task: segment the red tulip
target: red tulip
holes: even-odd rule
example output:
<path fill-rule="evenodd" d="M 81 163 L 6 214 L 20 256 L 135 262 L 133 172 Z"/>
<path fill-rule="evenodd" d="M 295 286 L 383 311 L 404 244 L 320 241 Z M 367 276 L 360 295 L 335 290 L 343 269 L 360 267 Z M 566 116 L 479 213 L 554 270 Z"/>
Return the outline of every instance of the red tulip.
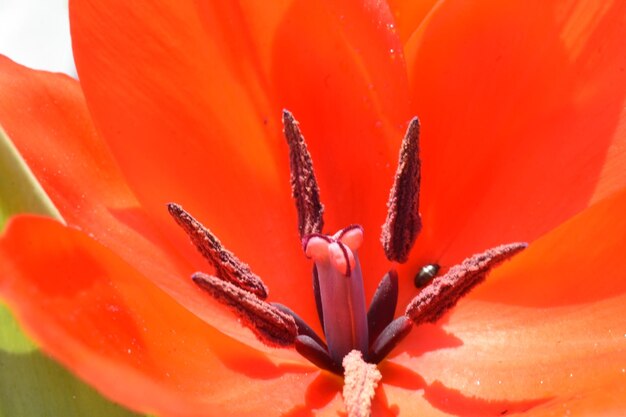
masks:
<path fill-rule="evenodd" d="M 485 282 L 436 323 L 418 326 L 377 366 L 382 378 L 374 396 L 372 415 L 497 416 L 523 412 L 531 416 L 568 415 L 623 415 L 626 409 L 626 199 L 624 102 L 626 97 L 626 7 L 619 1 L 482 2 L 442 1 L 434 5 L 395 0 L 388 5 L 378 1 L 144 2 L 73 0 L 70 5 L 74 52 L 81 84 L 64 76 L 28 70 L 0 59 L 0 121 L 67 223 L 29 215 L 13 217 L 0 241 L 0 293 L 26 329 L 47 352 L 107 396 L 135 410 L 166 416 L 333 415 L 343 409 L 341 377 L 316 368 L 292 349 L 266 347 L 225 308 L 190 281 L 191 273 L 211 270 L 167 213 L 166 202 L 178 201 L 268 284 L 271 300 L 288 305 L 320 332 L 310 280 L 311 261 L 302 253 L 289 183 L 289 151 L 281 132 L 280 113 L 284 107 L 296 114 L 314 162 L 329 233 L 356 222 L 365 230 L 359 257 L 368 301 L 384 273 L 391 268 L 378 241 L 404 129 L 413 115 L 421 117 L 421 232 L 406 264 L 398 268 L 401 309 L 418 293 L 412 279 L 423 264 L 436 263 L 446 269 L 487 248 L 514 241 L 529 241 L 528 249 L 491 273 Z"/>

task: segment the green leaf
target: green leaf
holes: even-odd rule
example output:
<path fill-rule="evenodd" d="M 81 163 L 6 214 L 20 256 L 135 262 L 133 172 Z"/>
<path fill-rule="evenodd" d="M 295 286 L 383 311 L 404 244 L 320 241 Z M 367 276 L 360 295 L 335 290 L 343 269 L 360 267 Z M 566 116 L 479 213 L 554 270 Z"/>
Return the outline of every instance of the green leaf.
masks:
<path fill-rule="evenodd" d="M 52 416 L 75 417 L 129 417 L 137 415 L 105 399 L 92 388 L 83 383 L 59 365 L 41 353 L 20 331 L 18 325 L 7 308 L 0 304 L 0 417 L 37 417 Z"/>
<path fill-rule="evenodd" d="M 81 381 L 40 351 L 35 344 L 22 333 L 19 326 L 6 306 L 0 303 L 0 417 L 135 417 L 140 416 L 104 398 L 92 388 Z M 63 221 L 62 217 L 0 126 L 0 233 L 10 216 L 21 213 L 30 213 L 46 215 Z"/>
<path fill-rule="evenodd" d="M 29 213 L 46 215 L 62 221 L 61 215 L 34 176 L 2 128 L 0 126 L 0 231 L 10 216 L 21 213 Z"/>

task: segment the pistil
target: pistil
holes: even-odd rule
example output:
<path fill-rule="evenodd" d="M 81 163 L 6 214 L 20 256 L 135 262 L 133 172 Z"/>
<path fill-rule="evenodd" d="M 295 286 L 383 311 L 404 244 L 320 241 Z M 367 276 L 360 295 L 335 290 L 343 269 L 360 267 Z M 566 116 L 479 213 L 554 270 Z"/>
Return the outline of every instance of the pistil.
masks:
<path fill-rule="evenodd" d="M 351 351 L 355 349 L 367 355 L 369 342 L 367 317 L 362 274 L 357 252 L 363 240 L 363 230 L 358 226 L 349 226 L 333 236 L 315 234 L 305 237 L 303 244 L 306 255 L 313 259 L 317 272 L 319 286 L 322 314 L 325 319 L 323 325 L 330 356 L 335 363 L 341 363 L 344 357 Z"/>

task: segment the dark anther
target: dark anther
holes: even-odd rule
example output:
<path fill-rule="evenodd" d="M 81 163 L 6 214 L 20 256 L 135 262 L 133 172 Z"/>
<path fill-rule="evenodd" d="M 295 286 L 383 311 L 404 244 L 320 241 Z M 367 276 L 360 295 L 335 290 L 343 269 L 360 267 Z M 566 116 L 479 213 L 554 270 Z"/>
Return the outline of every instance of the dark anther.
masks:
<path fill-rule="evenodd" d="M 215 273 L 217 277 L 230 282 L 239 288 L 252 293 L 262 299 L 266 299 L 269 291 L 259 276 L 253 273 L 248 265 L 241 261 L 231 252 L 224 248 L 218 238 L 199 222 L 196 220 L 179 205 L 171 202 L 168 206 L 168 210 L 177 223 L 182 227 L 199 251 L 209 262 L 215 269 Z"/>
<path fill-rule="evenodd" d="M 228 307 L 240 317 L 243 323 L 253 331 L 260 341 L 270 346 L 277 347 L 284 347 L 293 346 L 298 333 L 296 324 L 292 316 L 281 311 L 272 305 L 263 301 L 253 294 L 219 278 L 198 272 L 192 276 L 193 281 L 201 288 L 207 292 L 215 299 Z"/>
<path fill-rule="evenodd" d="M 376 364 L 383 360 L 395 347 L 402 340 L 410 333 L 413 324 L 407 316 L 400 316 L 389 324 L 380 334 L 371 346 L 368 356 L 368 362 Z"/>
<path fill-rule="evenodd" d="M 369 344 L 371 345 L 373 342 L 385 328 L 393 320 L 397 304 L 398 294 L 398 276 L 396 270 L 390 270 L 383 278 L 380 282 L 372 299 L 367 315 Z"/>
<path fill-rule="evenodd" d="M 342 366 L 334 362 L 327 350 L 310 337 L 306 335 L 298 335 L 295 341 L 295 348 L 298 353 L 318 367 L 334 373 L 341 376 L 343 372 Z"/>
<path fill-rule="evenodd" d="M 436 264 L 428 264 L 423 266 L 415 276 L 414 283 L 417 288 L 422 288 L 429 284 L 435 276 L 436 276 L 440 269 L 440 265 Z"/>
<path fill-rule="evenodd" d="M 436 278 L 411 301 L 406 310 L 406 314 L 417 325 L 429 322 L 433 323 L 457 303 L 457 301 L 478 284 L 483 281 L 491 269 L 500 263 L 510 258 L 527 247 L 527 243 L 512 243 L 493 248 L 464 260 L 461 264 L 453 267 L 444 275 Z"/>
<path fill-rule="evenodd" d="M 419 157 L 419 121 L 416 117 L 410 122 L 401 147 L 398 166 L 395 177 L 394 183 L 389 196 L 387 217 L 382 229 L 381 240 L 386 255 L 389 260 L 402 263 L 406 262 L 409 253 L 422 227 L 419 211 L 419 199 L 421 174 L 420 169 L 421 165 Z"/>
<path fill-rule="evenodd" d="M 321 232 L 323 227 L 323 206 L 320 201 L 319 190 L 315 176 L 312 161 L 303 136 L 301 133 L 297 122 L 289 111 L 283 109 L 283 118 L 284 132 L 289 148 L 291 176 L 290 178 L 293 198 L 295 198 L 298 217 L 298 225 L 299 233 L 301 238 L 308 235 Z"/>
<path fill-rule="evenodd" d="M 288 307 L 282 304 L 278 303 L 270 303 L 281 311 L 291 316 L 294 320 L 296 324 L 298 331 L 298 335 L 305 335 L 310 337 L 313 339 L 321 346 L 325 349 L 328 349 L 325 343 L 311 327 L 296 313 Z"/>

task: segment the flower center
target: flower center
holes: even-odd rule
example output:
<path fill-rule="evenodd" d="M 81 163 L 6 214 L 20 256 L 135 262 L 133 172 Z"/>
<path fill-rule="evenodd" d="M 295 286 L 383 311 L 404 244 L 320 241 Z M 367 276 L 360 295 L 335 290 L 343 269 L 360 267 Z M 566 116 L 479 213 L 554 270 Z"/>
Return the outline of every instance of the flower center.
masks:
<path fill-rule="evenodd" d="M 310 155 L 298 125 L 291 113 L 283 111 L 284 130 L 289 148 L 292 192 L 298 214 L 298 228 L 304 252 L 313 262 L 313 286 L 317 309 L 324 333 L 325 341 L 291 309 L 281 304 L 265 302 L 269 292 L 262 280 L 221 243 L 211 232 L 175 203 L 167 205 L 170 213 L 213 267 L 215 276 L 200 272 L 192 275 L 193 281 L 214 298 L 235 312 L 263 343 L 277 347 L 293 347 L 304 357 L 319 367 L 340 375 L 351 371 L 350 381 L 359 380 L 374 387 L 381 375 L 369 368 L 384 359 L 415 325 L 436 321 L 476 285 L 483 281 L 492 268 L 525 248 L 526 243 L 513 243 L 496 247 L 472 256 L 438 276 L 441 266 L 435 263 L 424 265 L 414 278 L 415 286 L 420 290 L 401 316 L 395 317 L 398 298 L 398 276 L 393 268 L 384 275 L 367 309 L 358 250 L 363 241 L 363 228 L 358 225 L 347 226 L 333 235 L 323 234 L 323 209 Z M 419 210 L 420 163 L 418 146 L 419 122 L 415 117 L 410 123 L 402 143 L 398 166 L 388 203 L 388 212 L 381 237 L 384 253 L 391 262 L 405 263 L 422 226 Z"/>

